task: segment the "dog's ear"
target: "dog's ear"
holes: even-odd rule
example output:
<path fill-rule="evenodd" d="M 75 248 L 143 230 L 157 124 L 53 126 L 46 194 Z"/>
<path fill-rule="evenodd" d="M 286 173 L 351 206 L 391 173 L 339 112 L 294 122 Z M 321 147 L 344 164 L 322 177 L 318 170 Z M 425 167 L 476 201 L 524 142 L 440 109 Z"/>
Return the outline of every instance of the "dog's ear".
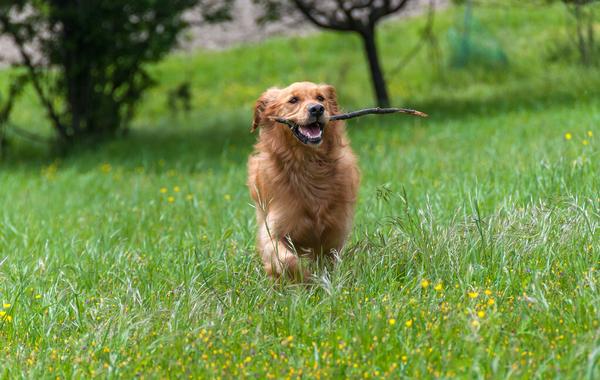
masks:
<path fill-rule="evenodd" d="M 250 131 L 253 132 L 260 126 L 263 121 L 265 111 L 269 104 L 274 100 L 279 89 L 275 88 L 270 88 L 261 95 L 255 104 L 253 122 Z"/>
<path fill-rule="evenodd" d="M 332 113 L 338 113 L 339 109 L 336 90 L 333 86 L 329 85 L 323 85 L 323 89 L 325 93 L 325 96 L 329 105 L 329 108 Z"/>

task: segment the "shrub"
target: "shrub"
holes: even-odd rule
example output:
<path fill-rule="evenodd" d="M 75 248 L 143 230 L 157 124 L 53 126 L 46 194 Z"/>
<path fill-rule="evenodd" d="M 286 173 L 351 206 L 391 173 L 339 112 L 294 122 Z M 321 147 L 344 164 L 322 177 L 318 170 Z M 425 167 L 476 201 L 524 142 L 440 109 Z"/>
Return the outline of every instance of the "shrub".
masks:
<path fill-rule="evenodd" d="M 28 78 L 43 106 L 61 142 L 66 145 L 84 141 L 98 142 L 101 138 L 115 135 L 126 128 L 143 93 L 153 83 L 145 68 L 145 64 L 158 60 L 174 46 L 178 34 L 186 25 L 181 13 L 200 2 L 196 0 L 107 0 L 85 1 L 53 0 L 0 0 L 0 33 L 10 35 L 21 53 L 21 64 L 27 68 Z"/>

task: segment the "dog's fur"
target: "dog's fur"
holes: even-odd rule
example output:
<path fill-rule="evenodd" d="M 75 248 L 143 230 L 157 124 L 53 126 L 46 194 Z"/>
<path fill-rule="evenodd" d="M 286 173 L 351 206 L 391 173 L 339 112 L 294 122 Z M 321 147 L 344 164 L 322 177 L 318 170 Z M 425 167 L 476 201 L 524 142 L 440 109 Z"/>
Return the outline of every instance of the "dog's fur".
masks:
<path fill-rule="evenodd" d="M 349 145 L 343 123 L 339 121 L 329 122 L 329 116 L 338 112 L 338 107 L 335 89 L 331 86 L 300 82 L 283 89 L 272 88 L 263 93 L 256 103 L 252 130 L 259 128 L 259 135 L 255 150 L 248 160 L 248 186 L 256 207 L 258 229 L 257 244 L 266 272 L 273 277 L 279 277 L 285 274 L 291 279 L 300 279 L 309 274 L 301 267 L 298 254 L 314 259 L 319 255 L 331 257 L 343 248 L 351 227 L 360 179 L 356 158 Z M 304 144 L 294 134 L 289 127 L 274 121 L 274 116 L 293 121 L 297 125 L 307 125 L 312 119 L 308 107 L 315 104 L 322 104 L 326 109 L 321 119 L 322 135 L 320 144 Z M 289 103 L 292 97 L 296 98 L 296 103 Z"/>

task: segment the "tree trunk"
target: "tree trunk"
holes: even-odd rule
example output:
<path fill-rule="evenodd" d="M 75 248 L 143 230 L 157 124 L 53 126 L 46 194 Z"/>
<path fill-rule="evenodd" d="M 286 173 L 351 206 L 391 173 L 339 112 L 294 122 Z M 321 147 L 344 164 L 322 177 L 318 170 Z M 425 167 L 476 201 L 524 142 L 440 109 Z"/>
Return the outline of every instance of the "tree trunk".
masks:
<path fill-rule="evenodd" d="M 574 11 L 576 20 L 576 25 L 578 40 L 578 45 L 582 62 L 585 66 L 589 64 L 589 56 L 584 34 L 583 30 L 584 26 L 584 17 L 582 9 L 582 5 L 576 3 L 574 7 Z"/>
<path fill-rule="evenodd" d="M 380 107 L 389 107 L 390 103 L 386 84 L 380 63 L 375 38 L 375 28 L 371 28 L 361 33 L 365 51 L 368 61 L 370 70 L 372 83 L 377 101 L 377 105 Z"/>

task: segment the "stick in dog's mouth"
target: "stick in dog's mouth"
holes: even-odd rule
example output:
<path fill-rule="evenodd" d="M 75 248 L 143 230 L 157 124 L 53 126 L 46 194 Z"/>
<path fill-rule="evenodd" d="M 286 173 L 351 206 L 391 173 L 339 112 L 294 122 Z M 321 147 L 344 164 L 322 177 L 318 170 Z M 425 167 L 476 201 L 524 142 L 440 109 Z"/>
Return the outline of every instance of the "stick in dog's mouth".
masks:
<path fill-rule="evenodd" d="M 378 108 L 371 108 L 359 110 L 343 114 L 333 115 L 329 117 L 329 121 L 344 120 L 350 119 L 366 115 L 373 114 L 383 114 L 402 113 L 422 117 L 428 117 L 428 114 L 417 110 L 404 108 Z M 292 121 L 291 120 L 279 117 L 276 117 L 272 120 L 286 125 L 292 129 L 299 128 L 299 125 Z"/>
<path fill-rule="evenodd" d="M 344 114 L 334 115 L 330 117 L 330 121 L 340 120 L 344 120 L 362 116 L 370 114 L 381 114 L 402 113 L 422 117 L 429 117 L 426 113 L 412 109 L 402 108 L 378 108 L 372 108 L 364 109 Z"/>
<path fill-rule="evenodd" d="M 298 139 L 305 144 L 317 144 L 321 143 L 324 124 L 317 122 L 311 124 L 307 126 L 301 126 L 291 120 L 279 117 L 274 117 L 273 120 L 279 123 L 287 125 Z M 403 108 L 369 108 L 343 114 L 333 115 L 329 117 L 328 121 L 345 120 L 371 114 L 381 114 L 402 113 L 422 117 L 428 117 L 428 115 L 420 111 Z"/>
<path fill-rule="evenodd" d="M 324 127 L 324 123 L 319 122 L 315 122 L 305 126 L 300 125 L 291 120 L 277 117 L 272 119 L 275 121 L 287 125 L 296 137 L 304 144 L 319 144 L 321 141 Z"/>

